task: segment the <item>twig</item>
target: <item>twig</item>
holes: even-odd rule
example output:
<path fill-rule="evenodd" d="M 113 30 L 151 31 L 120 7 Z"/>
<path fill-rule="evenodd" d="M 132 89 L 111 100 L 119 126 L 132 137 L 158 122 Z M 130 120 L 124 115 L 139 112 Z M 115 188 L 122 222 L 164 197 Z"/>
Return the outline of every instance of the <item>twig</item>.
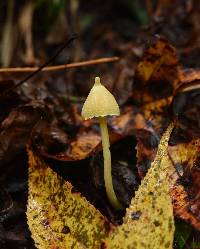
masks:
<path fill-rule="evenodd" d="M 65 64 L 64 65 L 52 66 L 44 67 L 40 70 L 43 71 L 55 71 L 64 70 L 67 68 L 72 68 L 76 67 L 87 66 L 104 63 L 114 62 L 119 60 L 119 57 L 112 57 L 108 58 L 102 58 L 85 61 L 73 63 Z M 38 67 L 18 67 L 14 68 L 0 68 L 0 73 L 15 73 L 22 72 L 20 73 L 29 72 L 34 72 L 40 68 Z"/>
<path fill-rule="evenodd" d="M 66 42 L 67 43 L 65 43 L 61 46 L 60 47 L 54 55 L 46 62 L 35 70 L 29 75 L 15 85 L 10 88 L 7 89 L 1 93 L 0 92 L 0 97 L 3 96 L 7 95 L 7 94 L 23 84 L 25 82 L 34 76 L 44 68 L 52 62 L 53 62 L 56 57 L 66 48 L 70 46 L 71 44 L 78 36 L 77 34 L 73 34 Z"/>

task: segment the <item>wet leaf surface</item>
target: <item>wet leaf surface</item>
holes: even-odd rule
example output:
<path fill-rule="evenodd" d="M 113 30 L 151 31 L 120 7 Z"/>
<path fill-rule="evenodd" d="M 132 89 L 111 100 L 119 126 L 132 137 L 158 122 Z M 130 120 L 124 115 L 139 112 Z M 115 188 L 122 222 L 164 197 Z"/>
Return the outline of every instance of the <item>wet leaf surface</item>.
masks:
<path fill-rule="evenodd" d="M 112 229 L 112 225 L 83 197 L 82 197 L 80 193 L 73 191 L 73 186 L 68 182 L 66 182 L 60 177 L 29 149 L 28 151 L 29 155 L 29 193 L 27 213 L 28 223 L 37 247 L 38 248 L 84 248 L 99 248 L 101 241 L 108 233 Z"/>

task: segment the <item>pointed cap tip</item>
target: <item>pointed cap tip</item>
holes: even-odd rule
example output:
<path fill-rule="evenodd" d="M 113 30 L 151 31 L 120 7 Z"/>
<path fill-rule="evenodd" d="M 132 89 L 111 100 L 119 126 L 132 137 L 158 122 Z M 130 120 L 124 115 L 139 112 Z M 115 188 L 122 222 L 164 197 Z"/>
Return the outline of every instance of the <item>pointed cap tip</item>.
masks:
<path fill-rule="evenodd" d="M 82 117 L 85 119 L 89 119 L 95 117 L 102 117 L 110 115 L 119 115 L 120 113 L 119 107 L 113 95 L 102 85 L 100 81 L 100 77 L 95 77 L 95 83 L 90 92 L 83 106 L 82 111 Z"/>
<path fill-rule="evenodd" d="M 101 84 L 100 79 L 100 77 L 95 77 L 95 84 Z"/>

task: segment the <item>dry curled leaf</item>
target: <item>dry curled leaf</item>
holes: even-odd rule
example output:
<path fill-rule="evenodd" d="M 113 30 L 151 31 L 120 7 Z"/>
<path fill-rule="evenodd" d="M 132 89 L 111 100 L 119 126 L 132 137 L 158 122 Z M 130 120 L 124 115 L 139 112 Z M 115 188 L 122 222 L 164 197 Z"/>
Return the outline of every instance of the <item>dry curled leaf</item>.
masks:
<path fill-rule="evenodd" d="M 141 184 L 141 185 L 136 193 L 135 197 L 131 202 L 130 206 L 127 210 L 123 225 L 113 232 L 110 237 L 105 241 L 107 248 L 120 249 L 140 249 L 144 248 L 153 249 L 161 249 L 172 248 L 173 240 L 174 228 L 173 209 L 171 199 L 169 193 L 169 179 L 168 175 L 169 171 L 168 157 L 167 151 L 169 138 L 172 130 L 172 126 L 171 124 L 164 134 L 160 142 L 157 155 L 150 169 Z"/>
<path fill-rule="evenodd" d="M 27 212 L 28 224 L 37 248 L 42 249 L 47 249 L 86 248 L 90 249 L 100 248 L 101 240 L 104 239 L 112 228 L 112 226 L 101 213 L 94 208 L 81 194 L 73 190 L 73 186 L 68 182 L 66 182 L 60 177 L 46 164 L 29 149 L 28 148 L 29 162 L 29 192 Z"/>

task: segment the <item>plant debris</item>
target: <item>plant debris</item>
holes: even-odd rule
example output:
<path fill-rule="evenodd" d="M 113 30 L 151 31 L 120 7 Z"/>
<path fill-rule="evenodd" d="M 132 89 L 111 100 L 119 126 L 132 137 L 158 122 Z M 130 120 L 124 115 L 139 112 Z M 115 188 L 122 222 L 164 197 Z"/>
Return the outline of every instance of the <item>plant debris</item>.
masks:
<path fill-rule="evenodd" d="M 199 95 L 200 66 L 199 59 L 200 50 L 199 41 L 200 4 L 194 0 L 184 1 L 144 1 L 98 1 L 87 3 L 83 1 L 32 1 L 24 2 L 11 0 L 0 3 L 1 14 L 1 64 L 10 68 L 0 68 L 0 166 L 1 170 L 0 181 L 0 249 L 36 248 L 28 227 L 25 213 L 28 195 L 27 154 L 26 147 L 29 143 L 29 153 L 46 167 L 49 174 L 73 192 L 72 197 L 76 193 L 85 204 L 106 221 L 113 230 L 111 237 L 104 236 L 104 241 L 96 243 L 103 247 L 121 228 L 125 211 L 116 212 L 111 206 L 106 196 L 103 175 L 102 150 L 99 126 L 96 119 L 84 121 L 80 114 L 83 103 L 92 85 L 95 76 L 99 75 L 107 88 L 115 97 L 120 107 L 121 116 L 108 118 L 108 127 L 111 146 L 113 183 L 119 200 L 127 209 L 131 205 L 140 185 L 151 170 L 151 166 L 157 154 L 160 141 L 169 124 L 173 122 L 174 126 L 169 140 L 168 155 L 165 159 L 169 171 L 170 185 L 170 195 L 172 199 L 176 230 L 174 244 L 174 249 L 198 248 L 200 241 L 200 226 L 199 143 L 200 114 Z M 129 214 L 134 224 L 143 219 L 143 211 L 134 208 Z M 61 46 L 70 41 L 74 33 L 80 33 L 70 47 Z M 64 226 L 60 236 L 70 236 L 71 228 Z M 178 223 L 187 225 L 188 237 L 181 229 Z M 48 220 L 43 223 L 38 220 L 40 227 L 49 227 Z M 86 247 L 85 242 L 78 240 L 79 248 Z M 151 226 L 158 228 L 160 220 Z M 58 246 L 55 241 L 53 249 Z"/>

